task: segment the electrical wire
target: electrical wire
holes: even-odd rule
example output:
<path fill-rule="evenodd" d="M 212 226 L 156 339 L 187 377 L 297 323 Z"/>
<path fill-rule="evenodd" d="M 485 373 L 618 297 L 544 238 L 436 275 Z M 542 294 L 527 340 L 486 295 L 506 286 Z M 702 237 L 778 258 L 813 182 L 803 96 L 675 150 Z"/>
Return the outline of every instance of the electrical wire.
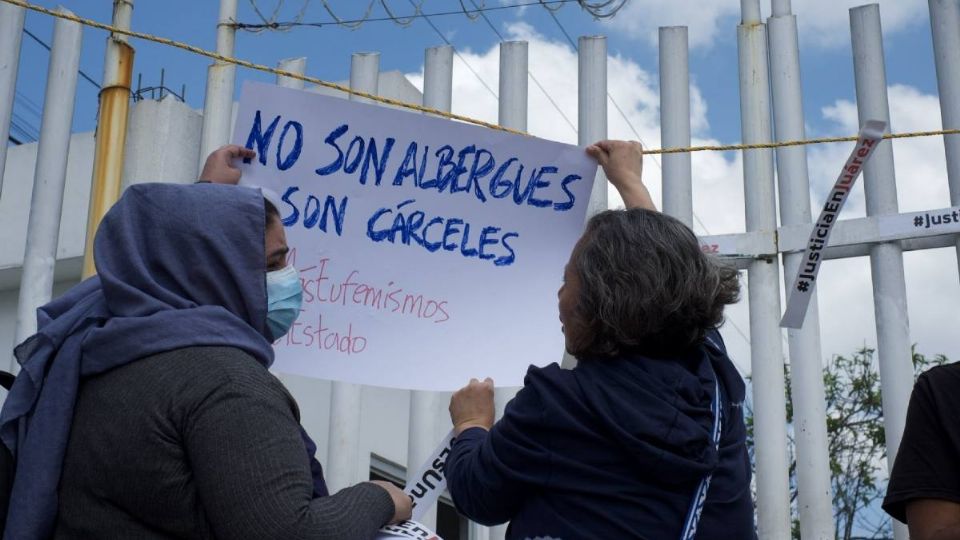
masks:
<path fill-rule="evenodd" d="M 543 93 L 554 108 L 560 115 L 575 134 L 579 134 L 576 127 L 566 115 L 556 102 L 550 95 L 529 69 L 527 70 L 528 75 L 535 84 Z M 480 15 L 486 23 L 501 41 L 501 42 L 506 40 L 501 34 L 498 29 L 494 26 L 485 13 L 481 11 Z M 476 6 L 474 0 L 470 0 L 475 6 Z"/>
<path fill-rule="evenodd" d="M 464 7 L 461 0 L 461 9 L 429 13 L 422 13 L 423 0 L 414 5 L 415 12 L 410 15 L 397 15 L 390 9 L 385 1 L 380 2 L 388 16 L 384 17 L 371 17 L 376 0 L 372 0 L 368 5 L 362 18 L 354 19 L 341 19 L 325 1 L 323 6 L 333 20 L 327 21 L 303 22 L 302 17 L 298 20 L 280 22 L 260 16 L 262 23 L 250 23 L 236 22 L 231 25 L 237 29 L 254 32 L 269 30 L 285 31 L 298 27 L 312 27 L 319 28 L 327 26 L 342 26 L 346 28 L 355 29 L 367 22 L 382 22 L 391 21 L 401 26 L 407 26 L 418 18 L 455 15 L 466 15 L 472 20 L 477 19 L 475 13 L 520 8 L 537 5 L 556 6 L 560 7 L 569 3 L 578 3 L 582 0 L 534 0 L 507 5 L 495 6 L 485 6 L 479 9 L 470 10 Z"/>
<path fill-rule="evenodd" d="M 46 43 L 34 34 L 24 27 L 23 32 L 47 50 L 48 52 L 52 50 L 50 45 Z M 96 87 L 99 90 L 102 86 L 89 76 L 82 70 L 78 70 L 80 76 Z"/>

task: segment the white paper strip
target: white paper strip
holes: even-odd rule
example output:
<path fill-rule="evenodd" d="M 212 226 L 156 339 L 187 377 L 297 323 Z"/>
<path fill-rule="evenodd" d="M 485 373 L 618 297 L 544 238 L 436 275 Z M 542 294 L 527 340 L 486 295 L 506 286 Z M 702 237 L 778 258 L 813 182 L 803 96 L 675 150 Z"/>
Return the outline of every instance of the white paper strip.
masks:
<path fill-rule="evenodd" d="M 960 206 L 942 209 L 918 212 L 893 216 L 882 216 L 878 222 L 878 234 L 882 240 L 897 239 L 907 236 L 913 237 L 920 236 L 934 236 L 943 234 L 960 233 Z"/>
<path fill-rule="evenodd" d="M 455 433 L 451 430 L 414 475 L 408 477 L 408 483 L 404 491 L 409 495 L 413 502 L 413 520 L 419 520 L 428 509 L 437 501 L 439 497 L 446 489 L 445 464 L 447 457 L 451 451 Z"/>
<path fill-rule="evenodd" d="M 446 489 L 445 462 L 451 451 L 454 438 L 454 433 L 452 429 L 444 438 L 414 475 L 409 476 L 408 483 L 404 490 L 413 502 L 412 521 L 408 521 L 395 525 L 381 528 L 382 538 L 397 536 L 412 538 L 441 539 L 427 527 L 417 522 L 429 508 L 435 504 L 439 497 Z"/>
<path fill-rule="evenodd" d="M 396 537 L 431 540 L 442 540 L 437 534 L 424 525 L 415 521 L 405 521 L 398 524 L 386 526 L 380 529 L 380 534 L 375 540 L 391 540 Z"/>
<path fill-rule="evenodd" d="M 861 130 L 857 144 L 851 153 L 829 195 L 821 213 L 812 230 L 787 302 L 787 308 L 779 326 L 790 328 L 801 328 L 803 323 L 815 286 L 822 259 L 822 250 L 827 246 L 830 234 L 838 219 L 839 214 L 864 165 L 869 159 L 881 141 L 886 124 L 881 121 L 872 120 L 866 122 Z"/>

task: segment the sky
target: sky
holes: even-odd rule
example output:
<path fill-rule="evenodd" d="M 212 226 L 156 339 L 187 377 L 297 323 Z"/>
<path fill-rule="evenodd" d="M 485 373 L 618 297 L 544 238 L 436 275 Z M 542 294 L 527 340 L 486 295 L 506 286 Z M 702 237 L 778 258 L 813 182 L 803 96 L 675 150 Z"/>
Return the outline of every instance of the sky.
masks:
<path fill-rule="evenodd" d="M 612 19 L 596 20 L 571 1 L 559 7 L 555 21 L 541 5 L 517 6 L 531 0 L 485 0 L 487 21 L 459 13 L 431 17 L 414 19 L 409 26 L 370 20 L 353 30 L 330 24 L 281 32 L 239 33 L 236 56 L 271 66 L 288 57 L 306 56 L 308 75 L 334 81 L 346 80 L 352 52 L 379 51 L 382 70 L 399 70 L 421 86 L 424 49 L 450 41 L 461 55 L 454 61 L 454 112 L 496 122 L 496 92 L 498 76 L 498 35 L 530 42 L 530 71 L 569 120 L 577 123 L 577 56 L 565 36 L 604 35 L 608 40 L 608 90 L 631 123 L 609 107 L 609 135 L 613 138 L 636 138 L 635 129 L 646 146 L 660 147 L 657 27 L 683 24 L 689 28 L 694 143 L 737 143 L 740 139 L 736 27 L 741 3 L 736 0 L 632 0 Z M 793 2 L 799 25 L 805 119 L 808 136 L 856 134 L 857 124 L 848 10 L 863 0 L 804 0 Z M 926 0 L 880 0 L 893 131 L 937 130 L 941 124 Z M 960 297 L 955 249 L 908 253 L 904 256 L 911 335 L 920 352 L 960 359 L 960 345 L 950 332 Z M 868 258 L 829 261 L 822 269 L 819 286 L 823 360 L 877 344 Z M 695 231 L 701 235 L 744 231 L 742 160 L 737 153 L 698 153 L 693 156 Z M 937 138 L 897 141 L 894 146 L 901 212 L 937 209 L 950 206 L 942 142 Z M 133 28 L 213 50 L 219 4 L 213 0 L 139 0 L 134 8 Z M 158 84 L 163 69 L 166 84 L 178 92 L 185 85 L 187 103 L 202 109 L 208 59 L 160 45 L 136 40 L 135 80 L 142 73 L 144 87 Z M 34 40 L 24 36 L 15 110 L 20 122 L 39 129 L 48 52 Z M 833 143 L 808 149 L 812 206 L 817 212 L 851 147 Z M 529 130 L 536 136 L 575 144 L 577 134 L 535 84 L 529 84 Z M 332 22 L 324 3 L 341 19 L 361 19 L 369 2 L 288 0 L 279 4 L 278 21 L 294 20 L 302 10 L 304 22 Z M 742 303 L 730 308 L 723 332 L 737 367 L 750 374 L 749 324 L 745 292 Z M 81 69 L 96 81 L 101 79 L 106 33 L 88 28 L 84 30 Z M 74 122 L 75 131 L 92 131 L 97 113 L 97 88 L 83 80 L 79 82 Z M 109 23 L 111 1 L 63 1 L 75 14 Z M 253 4 L 269 17 L 279 0 L 240 0 L 239 21 L 259 23 Z M 30 12 L 25 27 L 47 44 L 53 39 L 51 18 Z M 659 160 L 648 156 L 644 175 L 657 203 L 661 199 Z M 843 219 L 865 216 L 862 186 L 858 185 L 842 215 Z M 458 12 L 462 2 L 451 0 L 423 0 L 423 13 Z M 274 81 L 274 76 L 239 68 L 237 86 L 246 80 Z M 386 4 L 396 15 L 412 14 L 411 0 L 387 0 Z M 382 2 L 375 1 L 370 17 L 386 17 Z M 763 17 L 769 16 L 770 2 L 762 0 Z M 56 2 L 36 0 L 38 4 L 55 8 Z"/>

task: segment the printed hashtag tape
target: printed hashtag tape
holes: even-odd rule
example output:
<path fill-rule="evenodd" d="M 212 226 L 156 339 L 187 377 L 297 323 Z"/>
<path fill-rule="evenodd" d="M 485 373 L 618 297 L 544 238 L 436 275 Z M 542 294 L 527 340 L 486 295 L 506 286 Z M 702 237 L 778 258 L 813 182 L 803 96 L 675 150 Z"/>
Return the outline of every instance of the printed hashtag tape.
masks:
<path fill-rule="evenodd" d="M 447 485 L 445 474 L 445 462 L 451 451 L 454 438 L 454 433 L 452 429 L 443 439 L 417 471 L 412 475 L 408 476 L 408 481 L 404 491 L 411 498 L 413 505 L 412 520 L 395 525 L 387 526 L 380 529 L 381 536 L 377 540 L 395 537 L 417 538 L 441 540 L 435 533 L 425 526 L 417 522 L 436 501 L 445 490 Z"/>
<path fill-rule="evenodd" d="M 884 216 L 879 219 L 878 226 L 878 234 L 881 240 L 895 240 L 907 237 L 915 237 L 936 236 L 944 234 L 960 233 L 960 206 L 955 207 L 890 216 Z"/>
<path fill-rule="evenodd" d="M 704 253 L 720 257 L 736 259 L 741 258 L 752 259 L 760 256 L 775 257 L 778 252 L 776 235 L 769 231 L 752 231 L 744 233 L 704 236 L 698 238 L 701 249 Z"/>
<path fill-rule="evenodd" d="M 814 293 L 817 278 L 823 258 L 823 253 L 844 204 L 863 168 L 881 142 L 886 125 L 884 121 L 870 120 L 865 123 L 860 132 L 857 143 L 843 167 L 811 232 L 788 298 L 786 311 L 779 326 L 789 328 L 801 328 L 811 299 Z"/>
<path fill-rule="evenodd" d="M 392 540 L 396 538 L 408 538 L 428 540 L 442 540 L 438 535 L 429 528 L 421 523 L 408 520 L 395 525 L 389 525 L 380 529 L 380 533 L 375 540 Z"/>

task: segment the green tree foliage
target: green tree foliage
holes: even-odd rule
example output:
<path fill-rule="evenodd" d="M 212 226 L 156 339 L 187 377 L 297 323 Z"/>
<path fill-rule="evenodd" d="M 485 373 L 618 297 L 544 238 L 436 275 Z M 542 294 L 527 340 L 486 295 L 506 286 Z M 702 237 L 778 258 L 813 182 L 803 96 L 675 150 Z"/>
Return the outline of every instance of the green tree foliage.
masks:
<path fill-rule="evenodd" d="M 824 369 L 823 373 L 827 418 L 827 427 L 836 539 L 853 540 L 860 538 L 892 538 L 890 518 L 875 511 L 885 492 L 887 472 L 885 435 L 883 417 L 880 378 L 874 349 L 865 347 L 848 356 L 836 355 Z M 789 366 L 785 366 L 788 433 L 791 458 L 789 473 L 792 505 L 793 537 L 800 538 L 796 504 L 797 494 L 796 461 L 793 433 L 793 410 Z M 944 355 L 926 357 L 913 349 L 912 358 L 916 375 L 949 361 Z M 748 406 L 746 416 L 750 452 L 753 459 L 753 409 Z"/>

